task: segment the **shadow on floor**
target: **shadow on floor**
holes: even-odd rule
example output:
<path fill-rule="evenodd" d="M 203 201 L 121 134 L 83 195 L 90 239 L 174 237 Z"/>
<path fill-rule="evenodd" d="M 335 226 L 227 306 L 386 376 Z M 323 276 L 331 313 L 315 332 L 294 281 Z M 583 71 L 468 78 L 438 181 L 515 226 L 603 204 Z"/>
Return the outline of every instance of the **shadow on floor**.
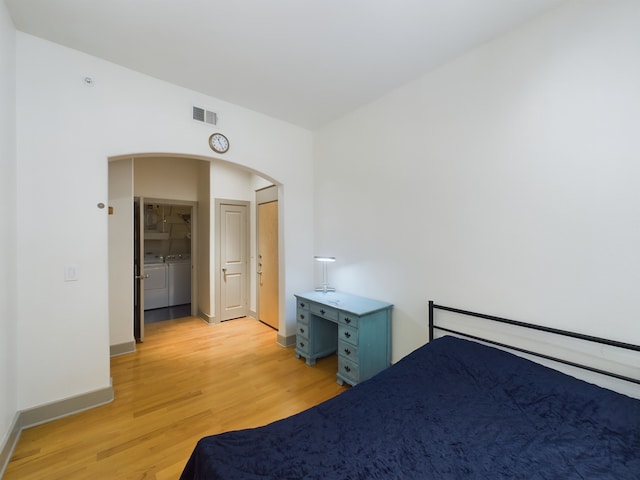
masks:
<path fill-rule="evenodd" d="M 187 317 L 191 315 L 191 303 L 186 304 L 157 309 L 145 310 L 144 315 L 144 323 L 147 324 L 178 318 Z"/>

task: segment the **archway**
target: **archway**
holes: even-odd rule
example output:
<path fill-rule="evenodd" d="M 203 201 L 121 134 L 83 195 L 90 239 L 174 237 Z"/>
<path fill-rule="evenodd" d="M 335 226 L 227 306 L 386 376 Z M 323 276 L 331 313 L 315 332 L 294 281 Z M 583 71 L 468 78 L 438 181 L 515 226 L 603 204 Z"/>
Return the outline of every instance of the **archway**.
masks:
<path fill-rule="evenodd" d="M 215 321 L 215 277 L 212 273 L 215 269 L 215 254 L 212 235 L 215 223 L 214 198 L 231 198 L 241 196 L 255 202 L 255 191 L 268 185 L 277 184 L 279 191 L 283 186 L 267 175 L 235 163 L 209 157 L 166 153 L 139 153 L 109 158 L 109 205 L 114 211 L 109 217 L 109 274 L 110 334 L 111 354 L 115 355 L 135 351 L 135 341 L 133 337 L 133 309 L 134 299 L 131 279 L 134 271 L 133 238 L 133 198 L 141 195 L 154 198 L 169 198 L 182 201 L 196 202 L 198 206 L 197 245 L 197 268 L 194 274 L 194 286 L 197 290 L 196 303 L 197 315 L 209 322 Z M 249 267 L 251 312 L 255 310 L 256 287 L 256 268 Z M 255 260 L 255 229 L 252 227 L 250 265 L 252 267 Z M 144 165 L 145 179 L 136 178 L 136 165 Z M 156 177 L 146 175 L 155 163 L 160 171 Z M 255 227 L 255 212 L 251 211 L 251 224 Z M 285 272 L 281 262 L 280 271 Z"/>

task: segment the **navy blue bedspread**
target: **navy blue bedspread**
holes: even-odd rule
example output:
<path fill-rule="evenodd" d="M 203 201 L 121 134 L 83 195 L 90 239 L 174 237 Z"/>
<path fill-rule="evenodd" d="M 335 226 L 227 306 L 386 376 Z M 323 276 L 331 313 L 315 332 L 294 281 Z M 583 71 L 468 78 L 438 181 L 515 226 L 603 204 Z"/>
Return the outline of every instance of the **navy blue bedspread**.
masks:
<path fill-rule="evenodd" d="M 640 401 L 592 385 L 497 349 L 452 337 L 445 337 L 429 343 L 371 379 L 311 409 L 262 427 L 225 433 L 200 439 L 184 470 L 180 480 L 245 479 L 516 479 L 640 479 Z"/>

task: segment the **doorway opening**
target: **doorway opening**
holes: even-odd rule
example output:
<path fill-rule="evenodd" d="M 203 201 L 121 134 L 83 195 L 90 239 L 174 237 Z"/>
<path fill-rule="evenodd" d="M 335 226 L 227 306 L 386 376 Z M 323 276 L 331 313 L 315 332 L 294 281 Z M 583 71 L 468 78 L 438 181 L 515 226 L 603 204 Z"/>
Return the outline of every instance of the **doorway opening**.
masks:
<path fill-rule="evenodd" d="M 237 164 L 203 156 L 148 153 L 110 157 L 109 162 L 109 205 L 112 212 L 109 219 L 109 312 L 111 352 L 116 355 L 135 351 L 136 339 L 144 338 L 144 331 L 135 331 L 145 323 L 139 321 L 144 318 L 144 261 L 145 253 L 166 256 L 144 247 L 144 238 L 144 202 L 153 205 L 191 203 L 198 212 L 193 214 L 191 259 L 192 265 L 192 291 L 191 314 L 211 323 L 221 322 L 219 288 L 223 274 L 218 254 L 220 243 L 215 238 L 220 217 L 214 202 L 218 199 L 236 199 L 248 205 L 248 255 L 243 261 L 247 263 L 246 315 L 257 319 L 257 285 L 256 219 L 256 191 L 278 184 L 267 176 Z M 134 213 L 134 198 L 138 198 L 141 207 Z M 137 294 L 132 286 L 132 276 L 136 285 L 140 283 Z M 139 228 L 134 228 L 133 218 L 139 218 Z M 131 245 L 138 245 L 136 253 Z M 138 265 L 134 261 L 134 256 L 139 259 Z M 274 189 L 278 191 L 283 187 L 279 186 Z M 197 216 L 197 232 L 195 222 Z"/>
<path fill-rule="evenodd" d="M 195 279 L 194 270 L 196 250 L 194 244 L 197 206 L 195 202 L 188 202 L 166 199 L 152 199 L 141 197 L 134 197 L 134 262 L 135 266 L 134 325 L 135 340 L 139 342 L 144 340 L 144 325 L 150 323 L 194 315 L 195 304 L 193 300 Z"/>

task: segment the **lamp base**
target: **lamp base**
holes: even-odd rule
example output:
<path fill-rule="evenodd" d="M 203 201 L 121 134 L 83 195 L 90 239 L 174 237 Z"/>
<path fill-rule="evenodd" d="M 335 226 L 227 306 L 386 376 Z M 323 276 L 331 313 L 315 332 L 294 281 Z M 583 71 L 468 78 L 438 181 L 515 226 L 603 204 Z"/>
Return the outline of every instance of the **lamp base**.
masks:
<path fill-rule="evenodd" d="M 319 287 L 315 288 L 315 291 L 328 292 L 335 292 L 336 290 L 335 288 L 331 287 Z"/>

